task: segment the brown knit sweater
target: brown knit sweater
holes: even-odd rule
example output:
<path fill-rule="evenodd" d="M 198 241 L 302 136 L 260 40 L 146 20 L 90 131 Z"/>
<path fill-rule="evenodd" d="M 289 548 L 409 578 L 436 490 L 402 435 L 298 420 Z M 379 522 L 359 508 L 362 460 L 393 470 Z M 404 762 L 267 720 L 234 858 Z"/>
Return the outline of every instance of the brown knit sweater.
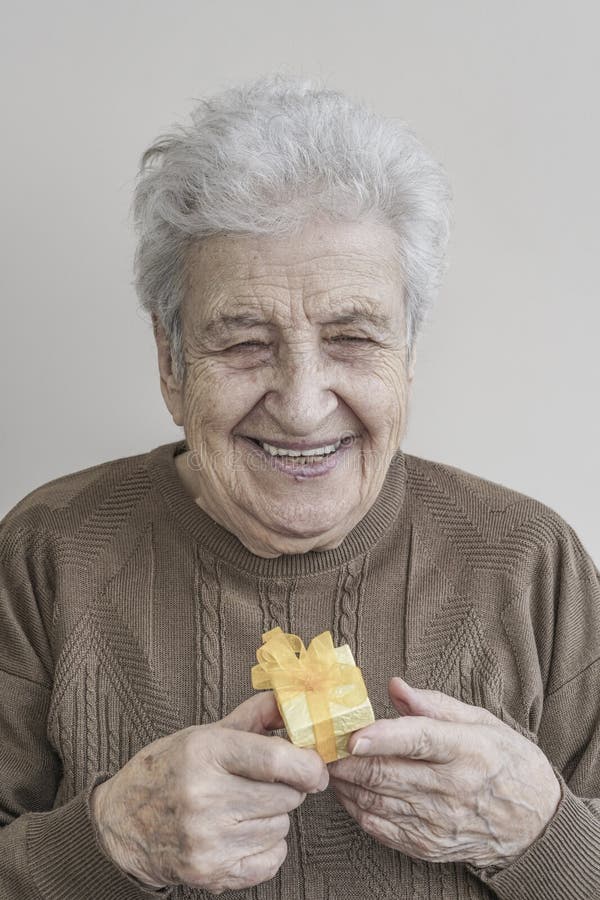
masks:
<path fill-rule="evenodd" d="M 263 632 L 277 625 L 307 641 L 325 629 L 331 630 L 336 644 L 348 643 L 364 676 L 376 718 L 397 716 L 387 694 L 387 678 L 397 673 L 417 687 L 436 689 L 486 708 L 543 748 L 558 775 L 563 793 L 557 812 L 538 840 L 511 867 L 480 871 L 463 864 L 428 864 L 382 845 L 360 829 L 328 791 L 309 796 L 292 815 L 288 856 L 276 877 L 254 888 L 220 896 L 253 900 L 362 900 L 385 897 L 412 900 L 470 900 L 495 896 L 509 900 L 589 900 L 600 897 L 600 736 L 600 576 L 572 530 L 555 512 L 535 500 L 454 468 L 397 452 L 376 503 L 337 549 L 269 559 L 256 557 L 201 510 L 180 483 L 172 457 L 185 446 L 182 441 L 68 475 L 36 489 L 15 506 L 0 524 L 0 897 L 4 900 L 131 900 L 154 895 L 118 870 L 100 851 L 89 815 L 90 789 L 116 772 L 145 745 L 180 728 L 217 721 L 253 693 L 249 674 Z M 174 899 L 215 896 L 179 885 L 163 892 Z"/>

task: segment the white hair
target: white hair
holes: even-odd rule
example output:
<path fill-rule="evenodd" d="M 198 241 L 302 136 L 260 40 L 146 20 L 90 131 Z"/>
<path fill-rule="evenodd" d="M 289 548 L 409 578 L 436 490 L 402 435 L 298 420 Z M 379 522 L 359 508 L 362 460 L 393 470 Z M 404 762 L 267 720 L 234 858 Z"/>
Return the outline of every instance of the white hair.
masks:
<path fill-rule="evenodd" d="M 408 354 L 410 358 L 415 339 L 432 306 L 444 272 L 450 221 L 450 188 L 444 169 L 434 161 L 405 122 L 380 116 L 344 94 L 302 78 L 276 73 L 201 100 L 191 114 L 191 123 L 159 138 L 143 153 L 133 206 L 138 242 L 135 259 L 135 284 L 142 306 L 162 323 L 170 343 L 174 375 L 180 382 L 185 371 L 180 310 L 186 287 L 186 259 L 191 244 L 212 234 L 283 235 L 293 233 L 315 217 L 339 221 L 375 220 L 389 226 L 395 234 L 403 274 Z"/>

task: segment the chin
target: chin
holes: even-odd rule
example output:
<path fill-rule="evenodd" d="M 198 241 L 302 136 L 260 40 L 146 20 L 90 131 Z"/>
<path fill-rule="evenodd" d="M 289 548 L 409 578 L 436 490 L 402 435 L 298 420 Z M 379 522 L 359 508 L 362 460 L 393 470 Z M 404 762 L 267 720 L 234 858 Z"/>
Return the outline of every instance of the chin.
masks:
<path fill-rule="evenodd" d="M 315 538 L 329 530 L 326 526 L 324 529 L 322 524 L 312 526 L 296 523 L 285 522 L 271 523 L 270 529 L 281 535 L 283 537 L 287 538 L 306 539 Z"/>
<path fill-rule="evenodd" d="M 330 531 L 335 528 L 338 530 L 340 523 L 338 518 L 331 523 L 321 515 L 313 514 L 300 519 L 291 519 L 287 516 L 278 521 L 271 522 L 268 527 L 287 538 L 306 539 L 317 538 Z"/>

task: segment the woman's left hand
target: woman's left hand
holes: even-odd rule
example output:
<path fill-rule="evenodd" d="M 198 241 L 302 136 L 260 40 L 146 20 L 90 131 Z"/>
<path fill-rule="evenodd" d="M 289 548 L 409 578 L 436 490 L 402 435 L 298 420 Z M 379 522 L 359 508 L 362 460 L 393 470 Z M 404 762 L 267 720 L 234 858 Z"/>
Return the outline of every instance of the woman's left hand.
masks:
<path fill-rule="evenodd" d="M 348 745 L 352 756 L 329 763 L 330 783 L 342 805 L 364 830 L 382 843 L 410 856 L 434 862 L 464 861 L 478 867 L 509 865 L 534 841 L 554 815 L 561 796 L 560 785 L 546 756 L 538 747 L 483 708 L 466 704 L 442 693 L 411 688 L 400 678 L 390 679 L 389 694 L 401 717 L 379 720 L 354 733 Z"/>

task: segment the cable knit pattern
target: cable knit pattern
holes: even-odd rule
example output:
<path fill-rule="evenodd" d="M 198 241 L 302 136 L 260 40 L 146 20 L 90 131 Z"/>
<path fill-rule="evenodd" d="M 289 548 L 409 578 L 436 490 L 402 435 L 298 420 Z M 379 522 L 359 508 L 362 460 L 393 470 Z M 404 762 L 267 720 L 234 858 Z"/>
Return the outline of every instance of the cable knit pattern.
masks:
<path fill-rule="evenodd" d="M 386 689 L 390 675 L 400 674 L 417 687 L 438 690 L 489 710 L 544 751 L 560 779 L 563 799 L 546 830 L 516 862 L 504 869 L 479 870 L 467 863 L 440 864 L 414 859 L 374 840 L 336 801 L 332 791 L 309 795 L 291 817 L 287 858 L 273 879 L 243 891 L 225 891 L 222 900 L 482 900 L 588 900 L 600 896 L 600 574 L 571 528 L 551 509 L 528 497 L 455 468 L 397 452 L 374 505 L 337 548 L 269 559 L 256 557 L 234 536 L 213 521 L 182 488 L 173 459 L 186 445 L 178 442 L 62 477 L 29 493 L 0 523 L 0 826 L 0 898 L 7 900 L 138 900 L 158 893 L 144 890 L 101 852 L 89 812 L 89 793 L 153 740 L 191 725 L 216 722 L 253 694 L 250 673 L 263 632 L 277 625 L 308 640 L 329 628 L 337 645 L 347 642 L 361 668 L 377 718 L 397 716 Z M 176 900 L 210 900 L 210 893 L 181 884 L 160 893 Z"/>
<path fill-rule="evenodd" d="M 290 618 L 289 598 L 284 582 L 273 582 L 260 578 L 258 586 L 258 590 L 263 618 L 264 632 L 279 626 L 284 632 L 289 633 L 291 629 Z"/>
<path fill-rule="evenodd" d="M 349 646 L 358 665 L 360 664 L 358 658 L 360 643 L 358 632 L 359 614 L 359 606 L 361 601 L 365 575 L 368 564 L 368 554 L 363 557 L 349 561 L 340 573 L 340 580 L 334 620 L 332 627 L 332 634 L 336 647 L 345 642 Z"/>
<path fill-rule="evenodd" d="M 221 687 L 223 682 L 220 615 L 221 589 L 218 571 L 218 564 L 208 556 L 202 558 L 200 553 L 197 560 L 195 596 L 196 600 L 197 644 L 199 649 L 198 656 L 200 671 L 200 700 L 199 723 L 205 724 L 217 721 L 222 717 Z"/>

